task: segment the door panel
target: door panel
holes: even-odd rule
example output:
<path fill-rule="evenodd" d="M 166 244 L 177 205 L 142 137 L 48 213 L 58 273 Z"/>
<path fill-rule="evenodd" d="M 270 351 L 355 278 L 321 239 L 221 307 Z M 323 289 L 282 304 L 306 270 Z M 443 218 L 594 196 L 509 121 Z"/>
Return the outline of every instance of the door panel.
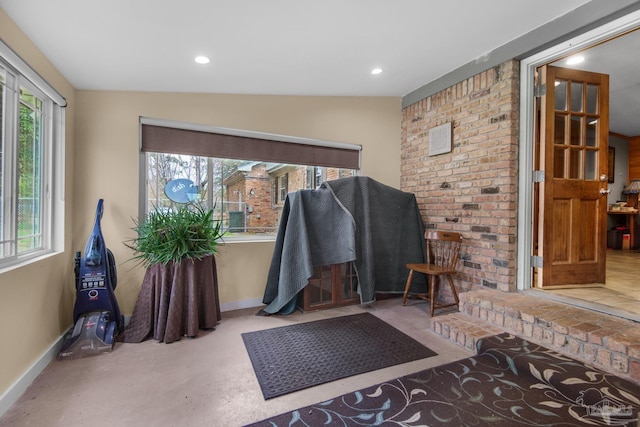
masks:
<path fill-rule="evenodd" d="M 608 124 L 608 75 L 544 66 L 539 69 L 539 83 L 546 86 L 546 94 L 539 98 L 538 138 L 535 168 L 545 172 L 544 181 L 537 184 L 534 192 L 536 209 L 537 235 L 534 239 L 534 253 L 542 258 L 542 267 L 535 272 L 535 284 L 539 287 L 555 287 L 571 285 L 603 284 L 605 280 L 607 186 Z"/>

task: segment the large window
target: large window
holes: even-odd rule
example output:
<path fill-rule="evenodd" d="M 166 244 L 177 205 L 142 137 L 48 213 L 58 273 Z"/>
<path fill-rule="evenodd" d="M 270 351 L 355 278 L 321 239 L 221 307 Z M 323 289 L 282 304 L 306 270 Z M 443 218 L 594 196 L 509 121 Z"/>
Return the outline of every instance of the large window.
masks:
<path fill-rule="evenodd" d="M 214 210 L 215 220 L 221 220 L 226 231 L 225 240 L 234 238 L 251 239 L 270 238 L 275 236 L 286 196 L 290 192 L 318 187 L 313 183 L 310 187 L 308 179 L 309 170 L 326 169 L 310 166 L 268 163 L 256 161 L 212 158 L 195 156 L 158 153 L 146 153 L 146 212 L 153 210 L 174 210 L 179 202 L 172 201 L 167 194 L 173 182 L 186 179 L 192 183 L 191 195 L 187 201 L 200 203 Z M 358 170 L 352 169 L 326 168 L 334 178 L 355 176 Z"/>
<path fill-rule="evenodd" d="M 358 167 L 331 166 L 331 160 L 325 160 L 323 165 L 298 164 L 290 161 L 304 159 L 304 153 L 297 159 L 293 159 L 290 152 L 300 148 L 296 142 L 290 142 L 291 150 L 283 150 L 283 161 L 278 162 L 273 149 L 264 150 L 272 158 L 264 159 L 259 153 L 253 158 L 235 158 L 195 155 L 201 153 L 214 152 L 219 142 L 209 133 L 195 135 L 188 129 L 183 133 L 174 133 L 176 128 L 162 128 L 160 134 L 156 134 L 157 128 L 146 134 L 142 119 L 143 128 L 141 146 L 141 170 L 145 172 L 141 178 L 141 195 L 145 195 L 141 209 L 141 216 L 154 209 L 173 210 L 177 204 L 165 193 L 172 182 L 186 182 L 190 187 L 188 201 L 196 201 L 214 209 L 214 218 L 221 221 L 226 232 L 225 240 L 256 240 L 275 237 L 287 194 L 299 190 L 317 188 L 324 179 L 334 179 L 358 175 Z M 262 144 L 268 144 L 273 141 L 252 138 L 252 143 L 259 147 L 254 150 L 246 150 L 243 154 L 258 152 L 262 149 Z M 309 157 L 321 160 L 323 155 Z M 241 146 L 244 140 L 238 140 L 236 144 Z M 225 153 L 234 155 L 231 149 Z"/>
<path fill-rule="evenodd" d="M 62 172 L 62 168 L 56 161 L 62 162 L 61 151 L 54 151 L 54 139 L 62 146 L 61 126 L 63 110 L 53 100 L 27 78 L 19 67 L 15 68 L 16 59 L 3 57 L 7 50 L 0 49 L 0 117 L 1 129 L 0 160 L 0 268 L 14 265 L 52 251 L 61 245 L 59 237 L 62 231 L 53 226 L 56 219 L 54 204 L 56 200 L 61 200 L 62 179 L 55 181 L 55 171 Z M 33 71 L 24 65 L 23 70 L 34 75 Z"/>

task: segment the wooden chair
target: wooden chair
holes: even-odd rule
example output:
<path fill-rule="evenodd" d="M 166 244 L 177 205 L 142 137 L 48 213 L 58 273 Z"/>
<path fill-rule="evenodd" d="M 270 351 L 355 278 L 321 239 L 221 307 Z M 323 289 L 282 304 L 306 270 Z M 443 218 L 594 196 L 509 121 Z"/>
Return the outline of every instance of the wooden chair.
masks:
<path fill-rule="evenodd" d="M 425 231 L 426 251 L 426 257 L 427 263 L 419 264 L 405 264 L 410 271 L 407 280 L 401 304 L 405 305 L 409 292 L 415 270 L 428 276 L 428 290 L 429 294 L 413 294 L 409 297 L 419 298 L 430 302 L 430 315 L 433 317 L 435 309 L 458 305 L 459 301 L 458 295 L 453 282 L 452 276 L 456 274 L 456 265 L 461 245 L 462 237 L 459 233 L 442 231 Z M 446 277 L 452 292 L 455 302 L 446 304 L 436 302 L 436 278 Z M 442 279 L 438 280 L 442 283 Z"/>

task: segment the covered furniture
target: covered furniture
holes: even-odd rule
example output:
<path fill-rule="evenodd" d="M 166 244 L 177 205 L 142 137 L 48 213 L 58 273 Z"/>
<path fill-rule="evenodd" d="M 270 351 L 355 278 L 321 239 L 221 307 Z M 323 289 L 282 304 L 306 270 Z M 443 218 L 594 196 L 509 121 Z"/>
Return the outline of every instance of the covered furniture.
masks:
<path fill-rule="evenodd" d="M 462 238 L 459 233 L 444 231 L 427 231 L 425 234 L 426 252 L 426 263 L 411 263 L 405 264 L 409 271 L 402 300 L 403 306 L 409 296 L 423 299 L 430 302 L 430 315 L 433 317 L 436 308 L 443 308 L 458 305 L 459 301 L 457 292 L 452 278 L 456 273 L 456 265 L 460 249 Z M 428 294 L 422 293 L 410 294 L 410 290 L 415 271 L 427 275 L 429 278 Z M 449 285 L 454 298 L 454 303 L 441 303 L 437 302 L 436 281 L 437 277 L 441 284 L 446 279 Z"/>
<path fill-rule="evenodd" d="M 374 301 L 376 292 L 402 294 L 407 273 L 404 262 L 420 262 L 424 259 L 423 226 L 415 196 L 382 184 L 368 177 L 350 177 L 325 182 L 316 190 L 301 190 L 288 194 L 284 205 L 263 299 L 267 307 L 263 309 L 263 314 L 277 313 L 293 301 L 294 307 L 297 294 L 307 285 L 314 272 L 314 267 L 344 263 L 352 261 L 357 277 L 360 302 L 366 304 Z"/>
<path fill-rule="evenodd" d="M 198 260 L 183 259 L 180 263 L 156 264 L 147 269 L 130 321 L 122 335 L 121 340 L 128 343 L 140 342 L 151 336 L 156 340 L 168 343 L 180 340 L 182 336 L 193 337 L 197 336 L 200 329 L 212 329 L 221 319 L 221 314 L 218 293 L 217 273 L 214 254 Z"/>

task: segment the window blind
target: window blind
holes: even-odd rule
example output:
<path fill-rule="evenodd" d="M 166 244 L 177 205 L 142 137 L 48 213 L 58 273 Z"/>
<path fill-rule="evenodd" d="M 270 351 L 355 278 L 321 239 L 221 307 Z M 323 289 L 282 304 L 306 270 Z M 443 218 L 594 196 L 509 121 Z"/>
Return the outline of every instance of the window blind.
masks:
<path fill-rule="evenodd" d="M 141 150 L 147 152 L 171 153 L 211 157 L 293 164 L 355 169 L 360 169 L 360 156 L 361 146 L 357 145 L 279 135 L 177 122 L 172 122 L 146 118 L 141 118 Z"/>

